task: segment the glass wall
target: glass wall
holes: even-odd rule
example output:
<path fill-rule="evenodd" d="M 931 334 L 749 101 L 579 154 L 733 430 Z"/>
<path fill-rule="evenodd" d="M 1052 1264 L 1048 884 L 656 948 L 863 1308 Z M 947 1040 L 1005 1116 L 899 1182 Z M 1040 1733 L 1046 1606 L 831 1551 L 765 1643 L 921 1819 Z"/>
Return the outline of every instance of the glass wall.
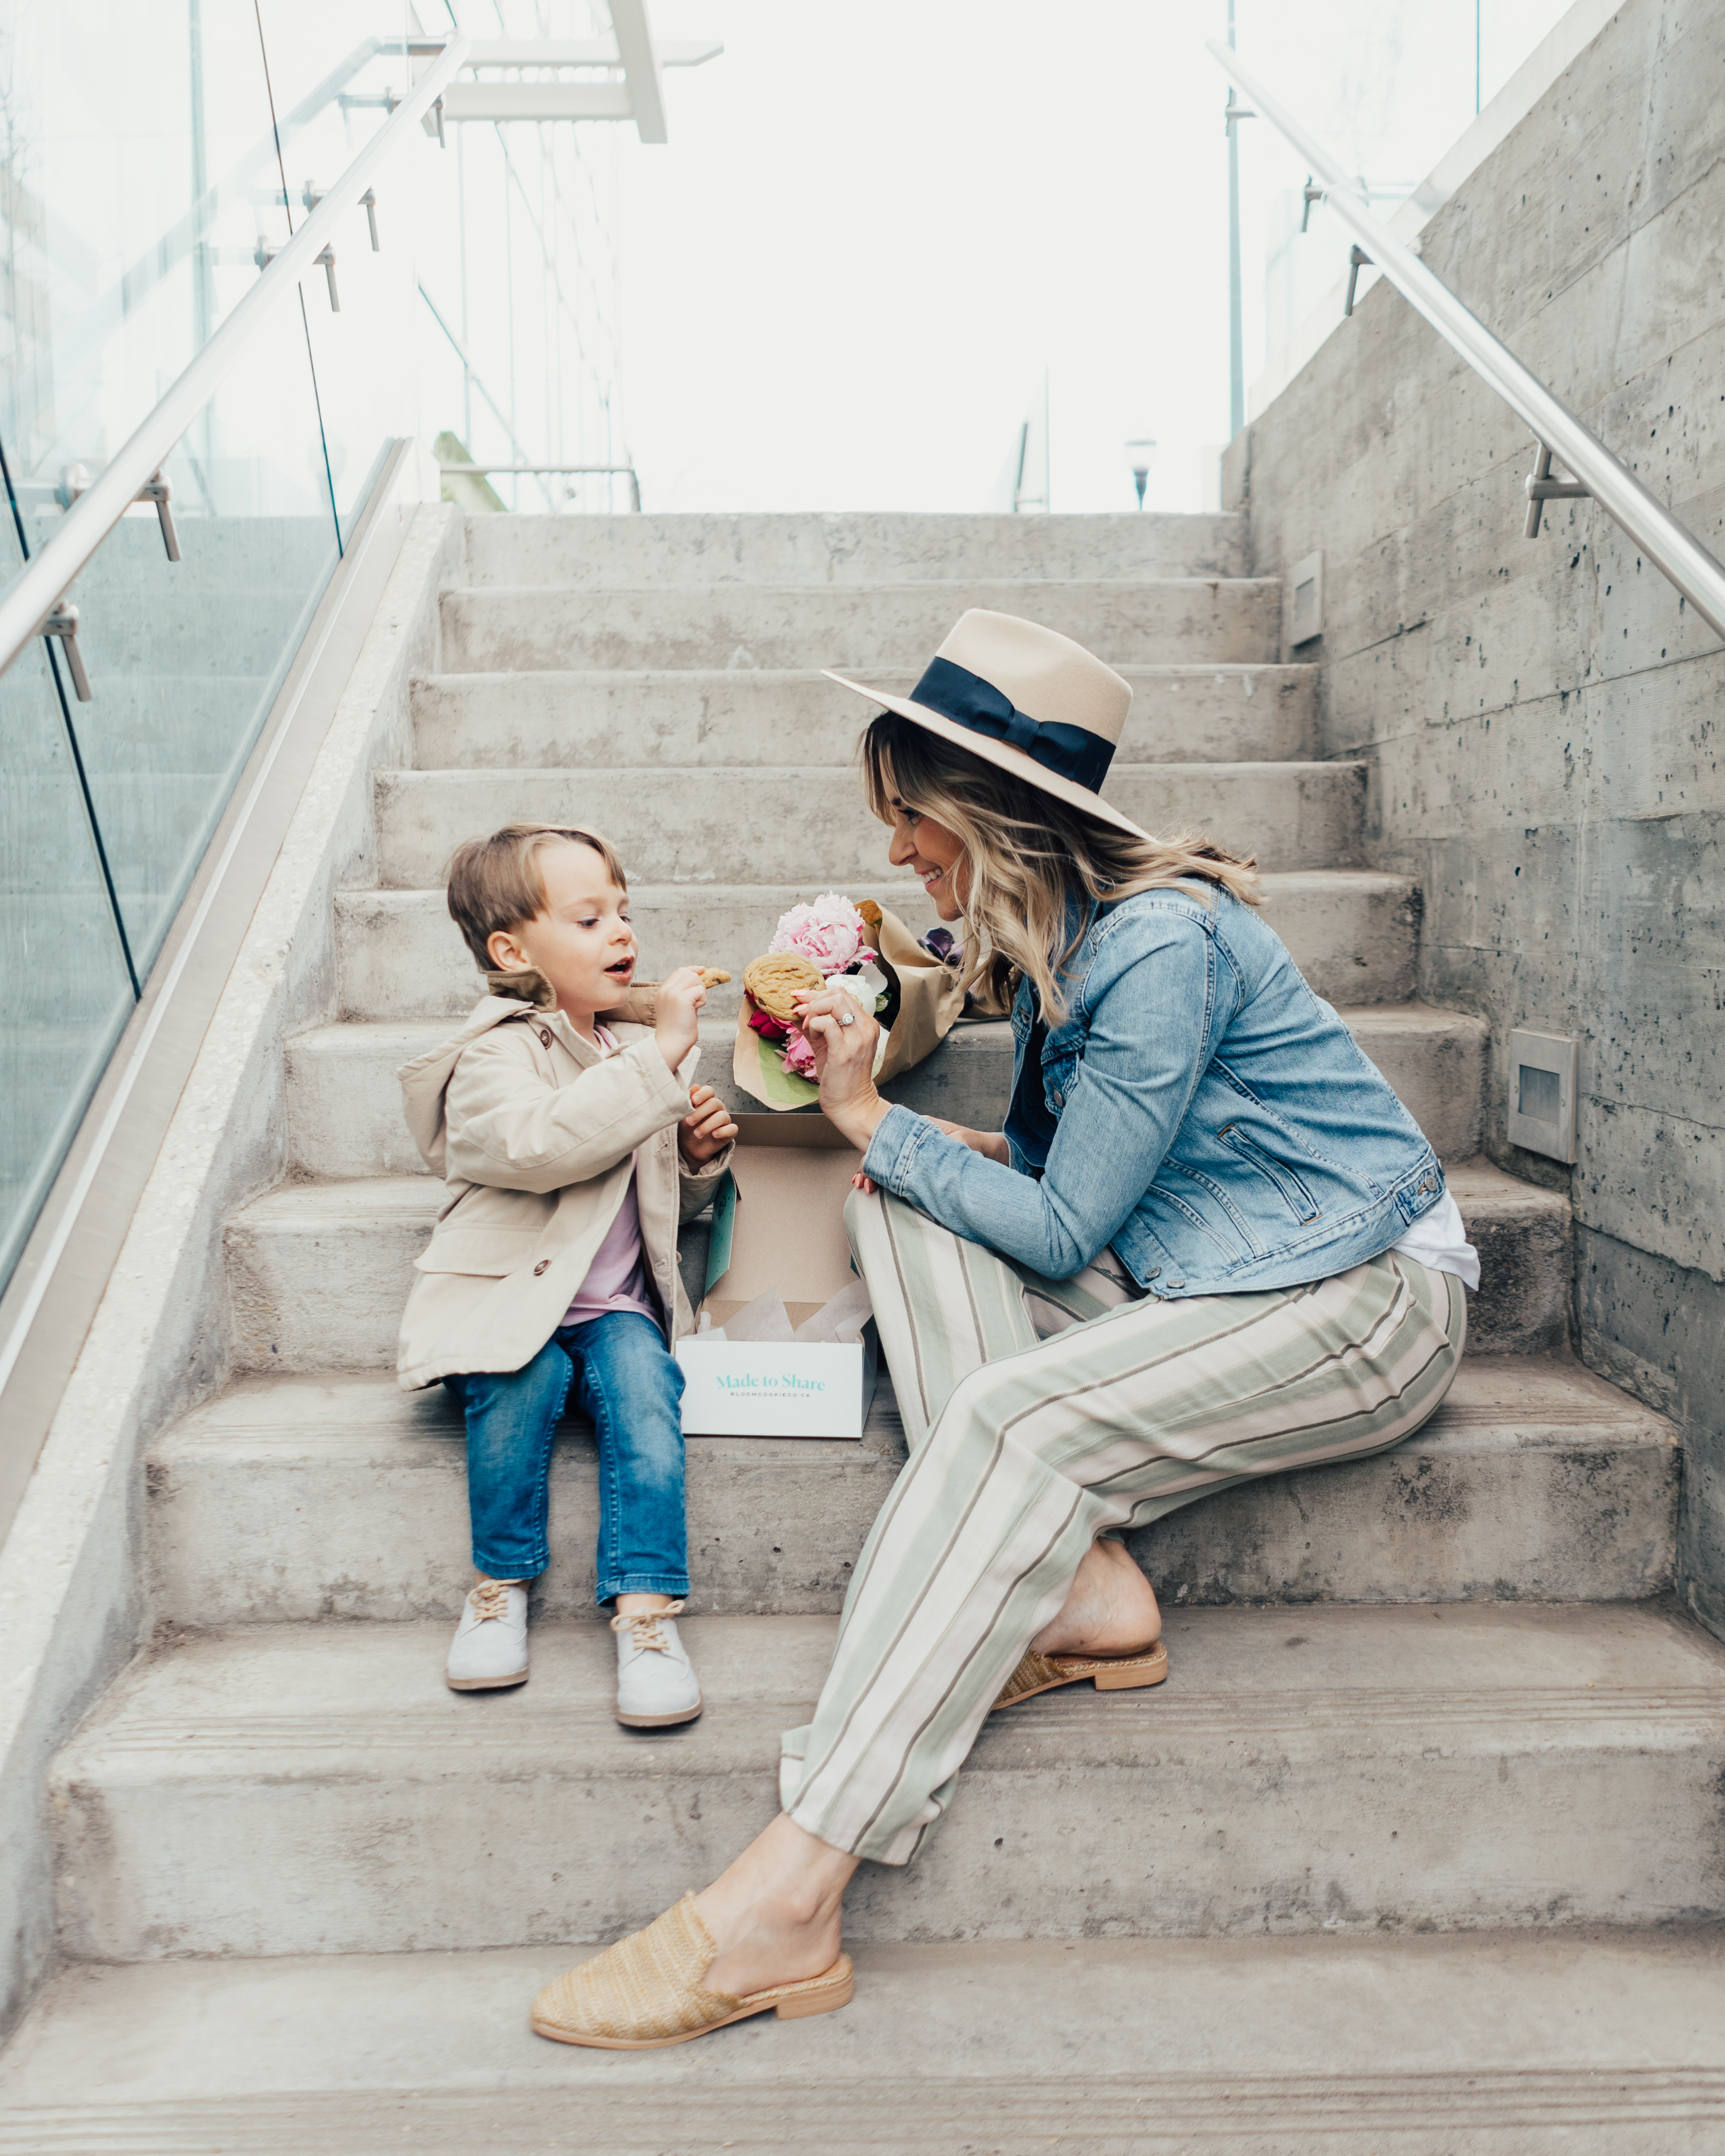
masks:
<path fill-rule="evenodd" d="M 429 333 L 422 362 L 428 439 L 441 434 L 480 463 L 624 465 L 629 461 L 619 388 L 620 300 L 616 247 L 618 126 L 511 121 L 452 125 L 449 154 L 431 173 L 431 203 L 439 242 L 423 249 L 422 316 Z M 608 8 L 583 0 L 434 0 L 424 18 L 439 33 L 452 24 L 475 40 L 612 39 Z M 626 480 L 547 475 L 496 478 L 493 485 L 504 506 L 537 514 L 629 510 Z"/>
<path fill-rule="evenodd" d="M 111 534 L 73 587 L 92 698 L 77 701 L 63 654 L 43 639 L 0 680 L 0 1286 L 8 1276 L 116 1039 L 124 1026 L 394 435 L 419 433 L 415 372 L 406 345 L 418 328 L 412 200 L 439 152 L 423 136 L 386 165 L 377 185 L 379 253 L 363 208 L 352 211 L 334 247 L 338 313 L 321 270 L 279 308 L 167 462 L 181 559 L 170 562 L 153 506 L 139 505 Z M 11 578 L 223 321 L 413 79 L 404 38 L 420 33 L 403 0 L 182 0 L 145 8 L 103 0 L 0 0 L 0 583 Z"/>
<path fill-rule="evenodd" d="M 1237 41 L 1241 55 L 1286 106 L 1337 155 L 1369 197 L 1374 212 L 1389 222 L 1566 13 L 1571 0 L 1500 0 L 1483 10 L 1471 0 L 1434 0 L 1416 8 L 1407 0 L 1315 0 L 1296 10 L 1269 0 L 1236 0 Z M 1245 382 L 1268 397 L 1309 354 L 1312 333 L 1339 316 L 1349 269 L 1351 235 L 1318 205 L 1307 212 L 1304 165 L 1273 126 L 1258 119 L 1239 124 Z M 1358 273 L 1361 295 L 1377 276 L 1368 266 Z"/>

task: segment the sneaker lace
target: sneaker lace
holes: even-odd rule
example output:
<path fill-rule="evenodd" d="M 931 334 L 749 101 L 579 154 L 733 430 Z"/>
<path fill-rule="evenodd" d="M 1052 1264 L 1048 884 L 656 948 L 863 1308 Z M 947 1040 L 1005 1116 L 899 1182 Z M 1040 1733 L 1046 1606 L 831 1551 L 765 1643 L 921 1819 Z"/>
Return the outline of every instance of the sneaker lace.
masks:
<path fill-rule="evenodd" d="M 609 1622 L 614 1633 L 632 1632 L 634 1646 L 639 1650 L 668 1651 L 671 1643 L 662 1627 L 662 1620 L 680 1614 L 686 1606 L 682 1600 L 674 1600 L 662 1610 L 637 1612 L 614 1616 Z"/>
<path fill-rule="evenodd" d="M 470 1593 L 469 1601 L 476 1616 L 480 1621 L 504 1620 L 508 1615 L 508 1596 L 510 1583 L 494 1579 L 485 1579 L 478 1584 Z"/>

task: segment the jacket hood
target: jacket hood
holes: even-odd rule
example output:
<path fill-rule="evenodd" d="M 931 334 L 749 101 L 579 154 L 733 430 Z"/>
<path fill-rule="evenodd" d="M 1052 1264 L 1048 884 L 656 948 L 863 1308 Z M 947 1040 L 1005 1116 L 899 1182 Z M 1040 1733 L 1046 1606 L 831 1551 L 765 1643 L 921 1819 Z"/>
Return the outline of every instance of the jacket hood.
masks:
<path fill-rule="evenodd" d="M 444 1043 L 404 1064 L 397 1074 L 403 1092 L 404 1117 L 411 1137 L 430 1171 L 439 1178 L 445 1177 L 447 1147 L 445 1093 L 459 1059 L 467 1048 L 501 1024 L 534 1021 L 553 1028 L 579 1061 L 598 1061 L 598 1055 L 575 1034 L 560 1011 L 545 1012 L 518 995 L 489 994 L 480 999 L 458 1031 Z M 596 1016 L 609 1029 L 652 1023 L 654 983 L 641 983 L 631 989 L 625 1004 Z"/>

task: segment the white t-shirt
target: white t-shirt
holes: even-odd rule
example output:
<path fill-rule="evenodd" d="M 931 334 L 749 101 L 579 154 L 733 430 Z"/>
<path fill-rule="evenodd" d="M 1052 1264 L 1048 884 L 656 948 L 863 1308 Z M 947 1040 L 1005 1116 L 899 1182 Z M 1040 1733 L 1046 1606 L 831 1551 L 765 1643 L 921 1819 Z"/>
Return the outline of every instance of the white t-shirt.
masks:
<path fill-rule="evenodd" d="M 1478 1291 L 1481 1275 L 1476 1250 L 1468 1242 L 1466 1228 L 1452 1195 L 1446 1191 L 1438 1204 L 1424 1213 L 1392 1248 L 1397 1252 L 1429 1267 L 1458 1276 L 1470 1291 Z"/>

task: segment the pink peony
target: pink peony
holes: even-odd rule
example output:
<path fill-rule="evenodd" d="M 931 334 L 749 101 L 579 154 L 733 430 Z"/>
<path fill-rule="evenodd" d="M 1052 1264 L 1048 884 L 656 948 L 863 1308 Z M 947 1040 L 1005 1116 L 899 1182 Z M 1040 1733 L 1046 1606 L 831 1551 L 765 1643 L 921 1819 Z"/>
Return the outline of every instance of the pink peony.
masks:
<path fill-rule="evenodd" d="M 748 1022 L 749 1026 L 771 1042 L 778 1043 L 785 1040 L 791 1029 L 769 1013 L 757 1008 L 752 1011 Z"/>
<path fill-rule="evenodd" d="M 782 916 L 768 949 L 773 952 L 793 952 L 809 959 L 829 978 L 875 955 L 866 945 L 867 925 L 850 900 L 835 892 L 828 892 L 809 904 L 793 906 Z"/>
<path fill-rule="evenodd" d="M 787 1070 L 814 1082 L 817 1075 L 814 1051 L 811 1044 L 799 1030 L 792 1028 L 784 1048 L 784 1064 Z"/>

